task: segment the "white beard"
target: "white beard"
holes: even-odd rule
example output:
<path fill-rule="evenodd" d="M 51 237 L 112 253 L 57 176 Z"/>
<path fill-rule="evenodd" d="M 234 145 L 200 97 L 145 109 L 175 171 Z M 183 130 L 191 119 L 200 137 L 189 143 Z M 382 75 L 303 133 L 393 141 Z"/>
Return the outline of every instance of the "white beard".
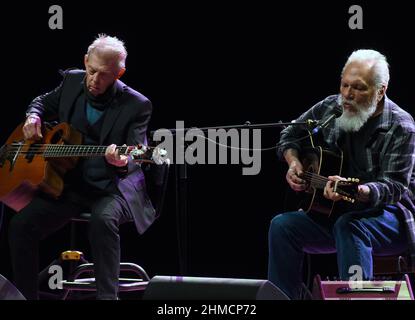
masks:
<path fill-rule="evenodd" d="M 359 111 L 355 114 L 350 112 L 343 109 L 343 113 L 340 117 L 336 119 L 336 121 L 340 128 L 347 132 L 355 132 L 359 131 L 362 127 L 375 112 L 377 107 L 377 99 L 378 95 L 375 93 L 371 101 L 369 101 L 367 105 L 362 105 L 356 104 L 353 102 L 346 101 Z M 341 94 L 339 95 L 337 102 L 341 107 L 345 101 Z"/>

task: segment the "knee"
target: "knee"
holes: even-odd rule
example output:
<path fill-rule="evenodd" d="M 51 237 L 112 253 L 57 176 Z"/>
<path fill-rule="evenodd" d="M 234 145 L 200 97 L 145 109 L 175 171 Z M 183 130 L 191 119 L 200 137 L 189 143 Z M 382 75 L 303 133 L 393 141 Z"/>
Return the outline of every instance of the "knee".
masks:
<path fill-rule="evenodd" d="M 353 216 L 346 213 L 346 214 L 341 215 L 336 221 L 333 227 L 334 236 L 337 237 L 356 235 L 358 235 L 364 233 L 361 222 L 357 219 L 353 217 Z"/>
<path fill-rule="evenodd" d="M 269 232 L 270 237 L 280 237 L 284 236 L 294 227 L 295 223 L 295 216 L 290 213 L 284 213 L 276 215 L 272 220 L 271 220 Z"/>
<path fill-rule="evenodd" d="M 113 231 L 118 230 L 118 224 L 115 218 L 113 217 L 109 214 L 94 214 L 94 212 L 91 216 L 89 223 L 91 232 L 106 232 L 104 231 L 109 230 Z"/>

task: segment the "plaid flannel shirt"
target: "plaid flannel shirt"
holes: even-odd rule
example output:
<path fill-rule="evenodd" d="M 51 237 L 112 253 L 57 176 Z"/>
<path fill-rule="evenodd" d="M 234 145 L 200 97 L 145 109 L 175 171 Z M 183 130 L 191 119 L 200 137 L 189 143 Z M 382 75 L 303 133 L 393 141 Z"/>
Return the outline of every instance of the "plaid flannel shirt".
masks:
<path fill-rule="evenodd" d="M 372 179 L 364 184 L 370 188 L 370 199 L 369 205 L 374 208 L 381 208 L 391 204 L 397 206 L 404 217 L 409 241 L 408 245 L 412 266 L 415 267 L 415 224 L 414 220 L 415 210 L 415 170 L 414 166 L 415 160 L 415 124 L 411 115 L 399 107 L 385 95 L 384 108 L 381 117 L 372 137 L 367 141 L 362 141 L 366 146 L 365 160 L 368 172 Z M 334 113 L 335 108 L 339 107 L 337 101 L 338 95 L 332 95 L 321 101 L 300 116 L 296 121 L 304 121 L 308 119 L 317 120 L 324 119 Z M 282 131 L 278 151 L 278 155 L 282 160 L 284 151 L 290 148 L 301 150 L 302 143 L 295 140 L 309 134 L 303 126 L 290 126 Z M 338 149 L 337 143 L 341 133 L 337 121 L 332 121 L 329 125 L 321 130 L 322 136 L 322 147 Z"/>

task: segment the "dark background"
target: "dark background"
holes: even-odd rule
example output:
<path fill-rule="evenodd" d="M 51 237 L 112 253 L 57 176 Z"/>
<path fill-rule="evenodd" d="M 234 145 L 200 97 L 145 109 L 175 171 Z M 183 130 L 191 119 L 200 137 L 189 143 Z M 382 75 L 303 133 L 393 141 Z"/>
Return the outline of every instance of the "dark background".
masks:
<path fill-rule="evenodd" d="M 373 48 L 385 54 L 391 66 L 391 77 L 388 96 L 412 114 L 413 97 L 413 15 L 408 2 L 398 1 L 383 4 L 376 2 L 314 2 L 310 4 L 294 1 L 270 4 L 251 1 L 247 3 L 199 1 L 195 4 L 176 1 L 172 4 L 156 3 L 150 6 L 147 1 L 106 3 L 47 1 L 42 4 L 2 5 L 2 96 L 0 120 L 0 143 L 4 143 L 12 131 L 24 118 L 25 109 L 33 98 L 56 87 L 61 78 L 57 70 L 83 66 L 83 57 L 88 46 L 100 32 L 124 39 L 128 50 L 127 71 L 122 80 L 151 99 L 154 109 L 150 130 L 175 127 L 175 121 L 184 120 L 187 127 L 198 127 L 242 124 L 248 120 L 254 123 L 289 121 L 326 96 L 338 92 L 340 72 L 349 54 L 357 48 Z M 285 164 L 278 161 L 275 151 L 263 151 L 260 175 L 242 177 L 242 165 L 198 165 L 189 167 L 188 194 L 189 216 L 189 264 L 188 275 L 218 277 L 267 278 L 267 235 L 269 223 L 275 214 L 282 211 L 285 191 Z M 166 202 L 161 218 L 143 235 L 139 237 L 132 225 L 126 225 L 121 228 L 123 260 L 139 263 L 152 276 L 159 274 L 175 275 L 180 273 L 177 244 L 174 167 L 171 172 Z M 46 265 L 67 247 L 69 236 L 67 227 L 42 242 L 42 267 Z M 0 236 L 0 273 L 11 279 L 7 238 L 8 222 L 13 213 L 7 208 Z M 59 4 L 63 7 L 64 30 L 50 30 L 48 9 L 51 4 Z M 348 28 L 349 6 L 359 3 L 363 9 L 363 30 L 352 30 Z M 322 273 L 332 274 L 336 271 L 335 258 L 322 256 L 315 260 L 314 267 Z M 262 131 L 262 148 L 271 147 L 278 141 L 279 129 L 267 129 Z M 80 247 L 90 258 L 85 226 L 80 228 Z"/>

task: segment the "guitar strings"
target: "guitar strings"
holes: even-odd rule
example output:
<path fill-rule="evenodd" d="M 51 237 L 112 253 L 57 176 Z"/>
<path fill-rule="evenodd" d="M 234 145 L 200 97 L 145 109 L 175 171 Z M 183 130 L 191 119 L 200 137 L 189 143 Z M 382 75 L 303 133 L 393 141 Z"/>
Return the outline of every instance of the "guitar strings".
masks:
<path fill-rule="evenodd" d="M 306 178 L 311 179 L 311 182 L 321 184 L 318 186 L 324 187 L 329 179 L 323 176 L 310 172 L 304 172 L 304 176 L 306 176 Z M 344 182 L 346 181 L 339 181 L 339 183 Z"/>
<path fill-rule="evenodd" d="M 310 172 L 304 172 L 303 175 L 306 178 L 317 179 L 322 181 L 326 181 L 326 183 L 329 179 L 320 175 Z"/>
<path fill-rule="evenodd" d="M 321 186 L 325 186 L 327 182 L 329 179 L 325 177 L 321 176 L 320 175 L 309 172 L 305 172 L 303 175 L 303 177 L 310 180 L 309 182 L 314 183 L 316 183 L 320 185 Z"/>
<path fill-rule="evenodd" d="M 306 176 L 306 178 L 316 179 L 320 179 L 322 181 L 327 181 L 331 180 L 323 176 L 310 172 L 306 172 L 302 175 Z M 346 182 L 341 180 L 338 182 Z"/>
<path fill-rule="evenodd" d="M 17 150 L 19 149 L 11 150 L 7 150 L 7 153 L 31 154 L 55 153 L 59 153 L 59 152 L 63 153 L 68 152 L 90 153 L 88 152 L 100 153 L 105 152 L 106 148 L 107 147 L 103 147 L 101 148 L 87 149 L 81 150 L 77 150 L 69 148 L 54 149 L 40 148 L 28 150 Z M 122 152 L 128 150 L 118 149 Z"/>
<path fill-rule="evenodd" d="M 51 147 L 52 150 L 55 149 L 58 151 L 62 151 L 58 149 L 72 149 L 76 148 L 85 149 L 95 149 L 97 150 L 102 149 L 106 149 L 107 147 L 108 146 L 86 145 L 73 145 L 45 144 L 33 144 L 26 150 L 20 150 L 20 152 L 26 152 L 44 150 Z M 11 148 L 6 148 L 7 152 L 16 152 L 23 148 L 24 147 L 28 146 L 28 144 L 13 144 Z M 119 150 L 127 149 L 130 147 L 128 146 L 117 146 L 116 149 L 121 149 Z M 147 147 L 146 148 L 152 149 L 155 147 Z"/>
<path fill-rule="evenodd" d="M 50 157 L 53 156 L 59 157 L 58 152 L 67 152 L 69 151 L 74 152 L 78 151 L 78 154 L 84 155 L 92 152 L 96 153 L 99 151 L 103 154 L 108 146 L 82 145 L 69 145 L 47 144 L 34 144 L 30 146 L 28 150 L 20 150 L 24 147 L 28 147 L 28 144 L 21 144 L 13 143 L 11 148 L 6 148 L 6 154 L 17 153 L 16 157 L 27 155 L 32 156 L 36 155 L 43 154 Z M 122 153 L 127 151 L 129 147 L 127 146 L 117 146 L 116 149 L 119 149 Z M 83 151 L 79 150 L 75 150 L 76 148 L 83 149 Z M 151 149 L 155 147 L 146 147 Z M 60 155 L 65 155 L 64 153 Z"/>
<path fill-rule="evenodd" d="M 64 148 L 73 147 L 88 147 L 101 148 L 105 148 L 108 146 L 90 145 L 81 145 L 61 144 L 31 144 L 33 145 L 27 144 L 19 144 L 15 143 L 10 145 L 5 145 L 6 147 L 8 146 L 12 146 L 13 147 L 7 149 L 9 150 L 29 146 L 30 149 L 33 149 L 47 147 L 53 146 L 51 147 L 66 147 Z M 127 148 L 130 146 L 117 146 L 117 148 Z M 146 147 L 149 148 L 155 148 L 153 147 Z"/>
<path fill-rule="evenodd" d="M 29 150 L 38 150 L 44 148 L 51 147 L 59 149 L 61 148 L 65 149 L 76 148 L 93 148 L 97 149 L 102 148 L 106 148 L 109 146 L 88 145 L 84 145 L 56 144 L 32 144 L 29 148 Z M 4 148 L 5 146 L 7 151 L 16 151 L 24 147 L 28 146 L 28 144 L 18 144 L 14 143 L 16 144 L 6 145 L 1 148 Z M 131 146 L 116 146 L 116 149 L 121 149 L 128 148 Z M 157 147 L 145 146 L 148 149 L 154 149 Z M 8 146 L 13 146 L 9 148 L 8 148 L 6 147 Z"/>

